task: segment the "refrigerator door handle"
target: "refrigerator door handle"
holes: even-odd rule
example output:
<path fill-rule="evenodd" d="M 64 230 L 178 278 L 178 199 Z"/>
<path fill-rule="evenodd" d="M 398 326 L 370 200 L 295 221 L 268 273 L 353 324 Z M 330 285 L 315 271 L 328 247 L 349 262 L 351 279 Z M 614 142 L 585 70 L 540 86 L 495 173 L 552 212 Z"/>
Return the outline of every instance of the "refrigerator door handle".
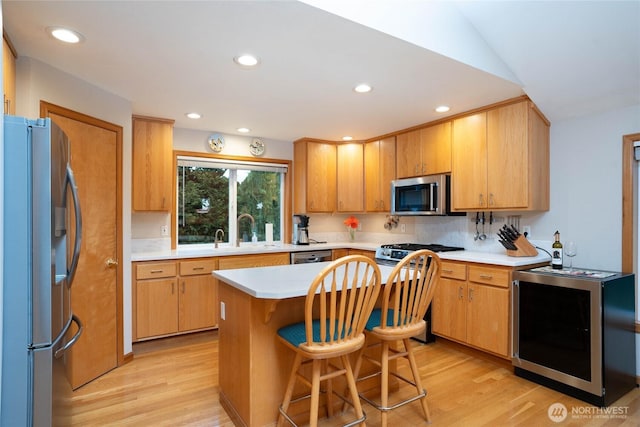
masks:
<path fill-rule="evenodd" d="M 83 325 L 79 318 L 73 313 L 71 320 L 76 323 L 78 327 L 78 331 L 76 333 L 64 346 L 59 349 L 55 351 L 54 356 L 56 358 L 60 358 L 68 349 L 74 345 L 81 335 L 83 331 Z M 65 328 L 63 333 L 59 336 L 62 337 L 65 335 L 67 330 L 70 325 L 70 322 Z"/>
<path fill-rule="evenodd" d="M 72 170 L 68 164 L 67 166 L 67 184 L 71 190 L 74 205 L 75 217 L 75 239 L 72 260 L 68 270 L 68 286 L 70 289 L 77 269 L 80 254 L 82 235 L 82 218 L 76 182 Z"/>

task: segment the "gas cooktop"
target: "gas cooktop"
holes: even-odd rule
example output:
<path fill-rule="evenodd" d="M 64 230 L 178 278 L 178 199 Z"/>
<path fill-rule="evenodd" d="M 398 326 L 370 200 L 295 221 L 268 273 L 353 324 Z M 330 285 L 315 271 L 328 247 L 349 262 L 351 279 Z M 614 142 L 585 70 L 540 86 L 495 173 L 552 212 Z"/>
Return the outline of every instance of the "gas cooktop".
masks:
<path fill-rule="evenodd" d="M 435 252 L 443 252 L 463 250 L 465 249 L 461 247 L 448 246 L 437 244 L 398 243 L 393 244 L 386 244 L 377 249 L 375 257 L 377 262 L 381 264 L 393 265 L 409 254 L 414 251 L 425 249 Z"/>

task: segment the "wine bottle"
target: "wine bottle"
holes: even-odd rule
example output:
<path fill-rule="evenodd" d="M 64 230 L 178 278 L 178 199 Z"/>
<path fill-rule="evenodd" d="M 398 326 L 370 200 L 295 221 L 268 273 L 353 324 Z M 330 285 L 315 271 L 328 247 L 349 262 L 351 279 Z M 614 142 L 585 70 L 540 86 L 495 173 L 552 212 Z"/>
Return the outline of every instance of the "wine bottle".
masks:
<path fill-rule="evenodd" d="M 554 234 L 555 240 L 552 246 L 552 261 L 551 261 L 553 269 L 563 269 L 563 246 L 560 240 L 560 234 L 558 230 Z"/>

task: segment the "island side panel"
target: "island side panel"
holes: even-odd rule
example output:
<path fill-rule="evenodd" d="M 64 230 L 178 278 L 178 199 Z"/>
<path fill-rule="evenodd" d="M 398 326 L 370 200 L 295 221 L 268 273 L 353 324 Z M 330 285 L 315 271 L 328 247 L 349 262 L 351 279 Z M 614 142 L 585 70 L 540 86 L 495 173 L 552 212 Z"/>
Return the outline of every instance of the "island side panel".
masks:
<path fill-rule="evenodd" d="M 237 426 L 249 426 L 250 416 L 250 368 L 251 364 L 250 353 L 250 325 L 251 297 L 219 280 L 219 287 L 220 303 L 225 305 L 224 319 L 220 315 L 219 328 L 219 371 L 220 401 L 223 406 Z"/>
<path fill-rule="evenodd" d="M 293 360 L 293 352 L 283 345 L 277 338 L 277 330 L 282 326 L 304 320 L 304 307 L 305 297 L 292 298 L 277 301 L 252 297 L 220 280 L 220 299 L 225 305 L 225 319 L 220 318 L 219 331 L 219 369 L 220 401 L 236 425 L 253 427 L 274 426 L 277 420 L 278 409 L 283 397 Z"/>
<path fill-rule="evenodd" d="M 304 321 L 304 311 L 305 297 L 280 299 L 272 312 L 274 300 L 252 298 L 251 327 L 251 426 L 263 426 L 274 425 L 278 417 L 278 408 L 282 401 L 293 362 L 294 352 L 284 345 L 277 337 L 277 330 L 283 326 L 298 322 Z"/>

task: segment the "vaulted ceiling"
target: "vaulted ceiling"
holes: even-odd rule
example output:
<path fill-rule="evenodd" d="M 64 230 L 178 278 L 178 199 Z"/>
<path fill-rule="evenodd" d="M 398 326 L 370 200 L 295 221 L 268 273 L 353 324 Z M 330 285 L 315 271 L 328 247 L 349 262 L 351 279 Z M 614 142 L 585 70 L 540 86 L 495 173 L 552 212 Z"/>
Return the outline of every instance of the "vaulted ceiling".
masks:
<path fill-rule="evenodd" d="M 35 58 L 131 101 L 134 114 L 173 118 L 179 127 L 235 134 L 238 127 L 250 127 L 252 136 L 289 141 L 305 136 L 336 140 L 345 135 L 366 139 L 443 117 L 433 110 L 440 103 L 451 106 L 450 115 L 526 93 L 552 121 L 640 103 L 640 1 L 469 1 L 273 1 L 2 1 L 4 28 L 20 56 Z M 81 33 L 85 39 L 78 45 L 61 45 L 44 31 L 49 26 L 67 26 Z M 260 66 L 250 70 L 235 65 L 233 57 L 248 52 L 260 57 Z M 373 85 L 372 93 L 356 94 L 352 88 L 363 81 Z M 194 110 L 204 116 L 195 122 L 184 115 Z"/>

